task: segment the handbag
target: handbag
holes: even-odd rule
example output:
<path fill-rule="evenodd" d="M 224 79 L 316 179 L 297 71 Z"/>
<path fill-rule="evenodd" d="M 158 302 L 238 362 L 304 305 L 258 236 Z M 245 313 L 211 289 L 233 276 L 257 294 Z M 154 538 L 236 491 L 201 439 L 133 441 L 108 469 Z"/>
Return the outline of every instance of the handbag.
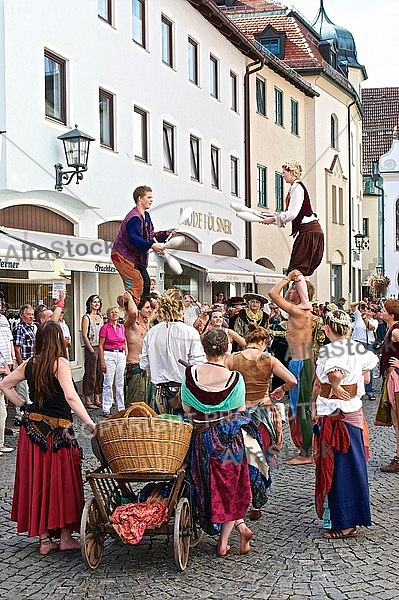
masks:
<path fill-rule="evenodd" d="M 374 422 L 374 425 L 379 426 L 392 426 L 391 411 L 391 405 L 389 401 L 388 393 L 387 388 L 387 382 L 388 378 L 385 377 L 382 388 L 379 402 Z"/>

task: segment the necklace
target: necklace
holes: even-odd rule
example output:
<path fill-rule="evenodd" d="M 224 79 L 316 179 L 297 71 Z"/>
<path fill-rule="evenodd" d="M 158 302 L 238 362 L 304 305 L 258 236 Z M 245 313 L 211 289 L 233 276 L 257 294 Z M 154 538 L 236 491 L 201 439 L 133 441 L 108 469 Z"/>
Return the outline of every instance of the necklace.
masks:
<path fill-rule="evenodd" d="M 255 349 L 259 351 L 260 351 L 262 350 L 258 347 L 252 346 L 248 346 L 244 349 Z"/>
<path fill-rule="evenodd" d="M 208 361 L 204 364 L 207 364 L 219 367 L 226 368 L 227 368 L 226 366 L 219 363 L 216 363 Z"/>

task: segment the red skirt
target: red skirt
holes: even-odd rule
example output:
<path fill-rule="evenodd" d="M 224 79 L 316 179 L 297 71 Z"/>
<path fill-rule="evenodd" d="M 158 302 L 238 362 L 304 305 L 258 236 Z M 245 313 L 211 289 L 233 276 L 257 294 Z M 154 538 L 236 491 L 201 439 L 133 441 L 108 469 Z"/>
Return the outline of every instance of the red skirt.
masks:
<path fill-rule="evenodd" d="M 38 444 L 31 441 L 24 427 L 21 427 L 19 436 L 13 498 L 11 516 L 11 520 L 17 522 L 17 533 L 27 532 L 29 537 L 41 535 L 48 531 L 53 537 L 59 537 L 61 528 L 67 528 L 72 531 L 79 531 L 81 515 L 83 508 L 83 485 L 81 471 L 81 458 L 79 448 L 72 445 L 68 448 L 63 447 L 53 452 L 53 439 L 50 434 L 47 438 L 48 448 L 45 452 Z"/>

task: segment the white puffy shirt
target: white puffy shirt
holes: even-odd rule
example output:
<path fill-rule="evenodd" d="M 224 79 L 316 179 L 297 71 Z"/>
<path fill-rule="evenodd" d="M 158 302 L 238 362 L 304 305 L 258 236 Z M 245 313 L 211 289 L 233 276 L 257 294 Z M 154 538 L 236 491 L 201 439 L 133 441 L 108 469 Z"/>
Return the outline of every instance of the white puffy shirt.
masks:
<path fill-rule="evenodd" d="M 329 399 L 319 395 L 316 402 L 317 410 L 317 415 L 322 416 L 328 415 L 339 409 L 346 413 L 358 411 L 362 406 L 361 398 L 364 394 L 364 382 L 362 371 L 372 370 L 378 364 L 378 359 L 376 355 L 370 351 L 366 350 L 362 344 L 350 339 L 338 339 L 320 348 L 319 356 L 316 367 L 316 375 L 322 384 L 329 383 L 328 378 L 328 374 L 339 369 L 343 374 L 341 385 L 357 384 L 357 395 L 349 400 Z"/>

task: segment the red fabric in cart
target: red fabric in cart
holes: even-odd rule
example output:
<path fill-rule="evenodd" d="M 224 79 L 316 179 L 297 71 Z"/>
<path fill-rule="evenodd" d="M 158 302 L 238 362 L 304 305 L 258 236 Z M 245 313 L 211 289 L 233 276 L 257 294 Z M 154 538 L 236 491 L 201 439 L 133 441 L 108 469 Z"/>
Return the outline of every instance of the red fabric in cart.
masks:
<path fill-rule="evenodd" d="M 159 525 L 168 521 L 168 510 L 166 506 L 160 502 L 150 503 L 146 501 L 141 503 L 134 503 L 124 504 L 116 508 L 110 518 L 110 521 L 119 535 L 127 542 L 133 545 L 139 543 L 143 536 L 147 526 L 151 526 Z"/>

